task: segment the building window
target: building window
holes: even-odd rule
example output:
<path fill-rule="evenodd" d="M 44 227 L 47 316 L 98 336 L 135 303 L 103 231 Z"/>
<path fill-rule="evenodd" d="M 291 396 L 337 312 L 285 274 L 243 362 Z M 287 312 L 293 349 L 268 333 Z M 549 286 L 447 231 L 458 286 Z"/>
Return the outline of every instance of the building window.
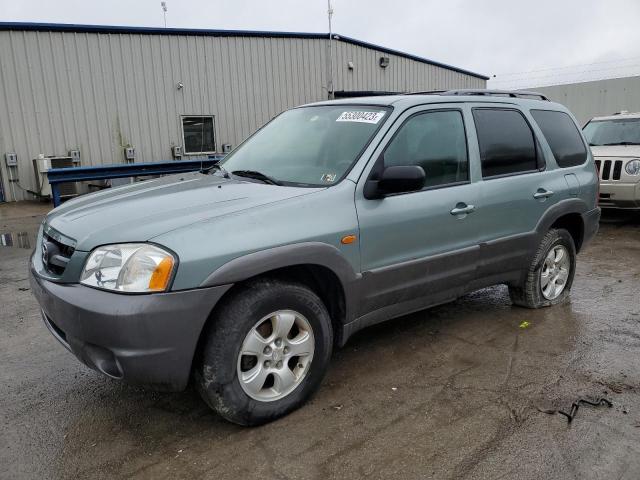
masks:
<path fill-rule="evenodd" d="M 216 151 L 214 129 L 214 116 L 182 116 L 182 122 L 184 154 L 196 154 L 213 153 Z"/>
<path fill-rule="evenodd" d="M 534 136 L 532 131 L 524 117 L 518 110 L 478 108 L 473 110 L 473 114 L 479 143 L 483 178 L 505 175 L 509 175 L 537 170 L 539 166 Z"/>

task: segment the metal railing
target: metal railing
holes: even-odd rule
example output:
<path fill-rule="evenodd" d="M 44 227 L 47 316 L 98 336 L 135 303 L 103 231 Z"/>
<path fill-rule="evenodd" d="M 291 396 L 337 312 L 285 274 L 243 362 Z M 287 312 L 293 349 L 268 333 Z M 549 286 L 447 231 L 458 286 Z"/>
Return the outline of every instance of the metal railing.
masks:
<path fill-rule="evenodd" d="M 50 169 L 47 173 L 48 182 L 51 186 L 52 196 L 54 207 L 60 206 L 61 198 L 59 187 L 61 183 L 84 181 L 146 176 L 171 174 L 195 171 L 211 167 L 221 160 L 224 156 L 217 156 L 202 160 L 169 161 L 159 162 L 103 165 L 97 166 L 64 168 Z"/>

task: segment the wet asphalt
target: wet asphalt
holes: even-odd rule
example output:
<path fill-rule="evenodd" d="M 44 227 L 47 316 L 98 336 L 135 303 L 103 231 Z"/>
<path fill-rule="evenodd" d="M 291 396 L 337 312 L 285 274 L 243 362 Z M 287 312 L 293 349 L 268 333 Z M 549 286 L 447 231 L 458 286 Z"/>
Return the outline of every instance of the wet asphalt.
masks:
<path fill-rule="evenodd" d="M 27 264 L 35 230 L 47 208 L 39 204 L 0 205 L 0 246 L 0 264 L 0 479 L 111 478 L 321 479 L 341 478 L 534 479 L 640 479 L 640 217 L 603 224 L 595 241 L 580 255 L 570 302 L 556 307 L 534 311 L 511 307 L 505 286 L 486 288 L 448 304 L 361 331 L 336 353 L 320 391 L 309 404 L 285 418 L 262 427 L 249 429 L 229 424 L 207 409 L 193 388 L 181 393 L 161 393 L 111 380 L 83 366 L 52 338 L 40 320 L 37 304 L 29 291 Z M 614 406 L 581 406 L 570 425 L 564 416 L 540 411 L 566 409 L 580 397 L 609 399 Z"/>

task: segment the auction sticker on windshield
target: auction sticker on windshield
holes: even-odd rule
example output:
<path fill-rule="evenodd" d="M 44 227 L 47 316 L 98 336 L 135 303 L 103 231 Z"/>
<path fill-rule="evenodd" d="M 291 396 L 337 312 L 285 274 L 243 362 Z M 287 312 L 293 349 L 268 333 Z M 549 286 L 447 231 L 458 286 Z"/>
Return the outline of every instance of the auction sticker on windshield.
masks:
<path fill-rule="evenodd" d="M 367 123 L 376 124 L 382 119 L 386 112 L 378 112 L 356 111 L 345 111 L 335 120 L 338 122 L 352 122 Z"/>

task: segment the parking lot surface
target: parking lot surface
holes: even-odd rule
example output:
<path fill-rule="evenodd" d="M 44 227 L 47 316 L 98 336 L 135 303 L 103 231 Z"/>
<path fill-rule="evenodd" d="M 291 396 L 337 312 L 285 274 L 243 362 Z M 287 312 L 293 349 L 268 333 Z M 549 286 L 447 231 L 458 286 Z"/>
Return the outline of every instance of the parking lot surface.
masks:
<path fill-rule="evenodd" d="M 33 245 L 33 235 L 47 207 L 28 203 L 0 206 L 0 234 L 6 233 L 0 252 L 0 478 L 159 478 L 282 479 L 377 478 L 640 479 L 640 219 L 601 225 L 601 232 L 580 256 L 570 303 L 537 311 L 511 307 L 506 287 L 487 288 L 448 304 L 361 331 L 336 353 L 321 389 L 309 404 L 283 419 L 259 428 L 243 428 L 227 423 L 208 410 L 193 388 L 181 393 L 161 393 L 111 380 L 85 367 L 52 338 L 43 325 L 27 279 L 27 261 Z M 566 410 L 580 397 L 609 399 L 614 406 L 581 406 L 571 425 L 563 415 L 542 412 L 557 409 Z"/>

